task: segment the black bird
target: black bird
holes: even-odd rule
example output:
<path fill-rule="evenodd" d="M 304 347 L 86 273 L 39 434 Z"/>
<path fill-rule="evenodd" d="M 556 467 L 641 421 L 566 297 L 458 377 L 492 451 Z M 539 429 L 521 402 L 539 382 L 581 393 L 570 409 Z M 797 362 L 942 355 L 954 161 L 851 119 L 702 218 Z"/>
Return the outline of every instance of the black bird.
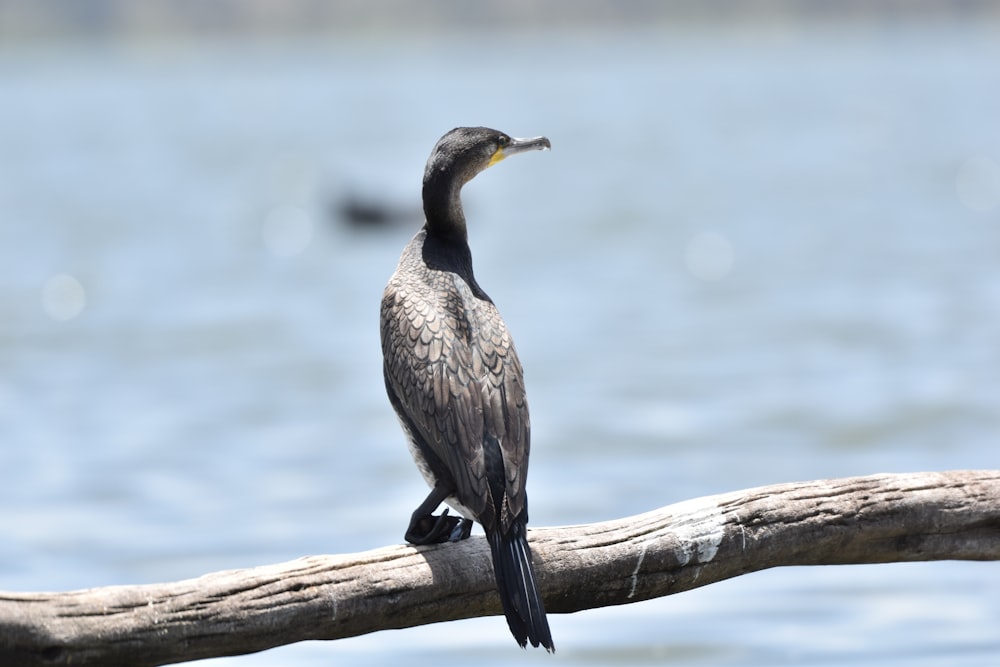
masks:
<path fill-rule="evenodd" d="M 425 224 L 403 251 L 397 269 L 385 288 L 381 306 L 381 337 L 387 393 L 408 438 L 412 456 L 432 490 L 423 503 L 414 511 L 404 538 L 417 545 L 455 541 L 469 537 L 472 519 L 482 524 L 491 550 L 497 585 L 507 623 L 518 644 L 554 649 L 544 609 L 533 571 L 531 552 L 525 535 L 528 516 L 525 486 L 530 444 L 530 426 L 521 366 L 510 335 L 495 305 L 475 280 L 460 194 L 462 186 L 483 170 L 511 154 L 551 148 L 548 138 L 516 139 L 498 131 L 480 127 L 454 129 L 439 139 L 427 163 L 423 181 Z M 444 500 L 466 518 L 432 513 Z"/>

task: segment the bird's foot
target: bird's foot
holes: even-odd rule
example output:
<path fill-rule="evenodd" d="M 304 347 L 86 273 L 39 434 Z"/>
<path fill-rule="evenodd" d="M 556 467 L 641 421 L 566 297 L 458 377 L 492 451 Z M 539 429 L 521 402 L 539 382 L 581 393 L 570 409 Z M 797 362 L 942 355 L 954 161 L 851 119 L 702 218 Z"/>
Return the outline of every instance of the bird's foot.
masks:
<path fill-rule="evenodd" d="M 428 515 L 420 517 L 413 517 L 405 535 L 405 539 L 412 544 L 417 545 L 435 544 L 466 539 L 471 535 L 472 520 L 450 516 L 446 508 L 441 515 Z"/>
<path fill-rule="evenodd" d="M 449 535 L 448 541 L 455 542 L 467 539 L 470 537 L 473 523 L 473 521 L 463 517 L 454 527 Z"/>

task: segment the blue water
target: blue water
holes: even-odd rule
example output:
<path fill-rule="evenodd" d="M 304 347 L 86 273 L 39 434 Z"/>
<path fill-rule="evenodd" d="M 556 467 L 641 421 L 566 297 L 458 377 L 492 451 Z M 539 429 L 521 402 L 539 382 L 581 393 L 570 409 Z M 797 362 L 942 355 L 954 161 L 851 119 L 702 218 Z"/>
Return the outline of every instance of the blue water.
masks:
<path fill-rule="evenodd" d="M 548 135 L 554 150 L 507 160 L 465 188 L 477 274 L 513 330 L 526 373 L 534 431 L 530 487 L 533 525 L 575 524 L 628 515 L 697 496 L 771 483 L 872 473 L 1000 467 L 1000 175 L 1000 43 L 992 26 L 949 25 L 559 32 L 529 32 L 497 42 L 497 35 L 383 35 L 305 43 L 123 44 L 101 48 L 7 48 L 0 57 L 0 590 L 55 590 L 173 580 L 315 554 L 359 551 L 399 542 L 409 513 L 426 493 L 383 392 L 377 326 L 380 292 L 418 221 L 383 230 L 353 230 L 329 213 L 340 197 L 359 191 L 402 209 L 417 207 L 422 166 L 436 138 L 455 125 L 483 123 L 519 136 Z M 993 665 L 1000 656 L 1000 568 L 994 563 L 946 563 L 772 570 L 656 601 L 551 618 L 558 654 L 520 654 L 500 618 L 477 619 L 326 643 L 306 643 L 213 665 L 509 663 L 735 665 Z"/>

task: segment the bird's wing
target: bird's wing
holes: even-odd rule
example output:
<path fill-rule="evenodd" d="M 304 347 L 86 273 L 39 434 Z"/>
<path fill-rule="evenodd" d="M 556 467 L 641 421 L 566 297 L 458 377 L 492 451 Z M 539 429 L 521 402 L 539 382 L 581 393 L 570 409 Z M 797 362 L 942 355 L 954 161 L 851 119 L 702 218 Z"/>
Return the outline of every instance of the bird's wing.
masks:
<path fill-rule="evenodd" d="M 390 281 L 382 301 L 382 343 L 387 384 L 395 394 L 403 417 L 414 426 L 417 436 L 442 463 L 454 482 L 456 498 L 484 524 L 506 527 L 525 508 L 524 491 L 530 427 L 519 362 L 508 331 L 492 303 L 476 298 L 460 277 L 442 271 L 438 279 L 452 282 L 422 293 L 397 281 Z M 503 498 L 495 498 L 491 490 L 489 448 L 498 446 L 502 457 L 504 482 Z"/>
<path fill-rule="evenodd" d="M 496 439 L 502 455 L 505 492 L 500 507 L 499 524 L 505 533 L 514 519 L 526 511 L 525 485 L 530 445 L 530 422 L 521 366 L 511 337 L 498 311 L 491 302 L 482 302 L 482 324 L 474 353 L 480 357 L 483 370 L 482 383 L 485 435 Z"/>

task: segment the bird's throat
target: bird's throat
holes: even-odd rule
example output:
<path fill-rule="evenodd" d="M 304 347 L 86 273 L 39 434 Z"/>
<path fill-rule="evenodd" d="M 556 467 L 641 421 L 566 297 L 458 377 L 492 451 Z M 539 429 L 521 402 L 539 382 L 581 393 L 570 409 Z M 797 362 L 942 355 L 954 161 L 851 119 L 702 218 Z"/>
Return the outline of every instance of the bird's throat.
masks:
<path fill-rule="evenodd" d="M 460 196 L 461 190 L 461 185 L 453 180 L 427 179 L 424 184 L 423 191 L 423 204 L 427 230 L 430 235 L 463 243 L 467 243 L 467 227 Z"/>

